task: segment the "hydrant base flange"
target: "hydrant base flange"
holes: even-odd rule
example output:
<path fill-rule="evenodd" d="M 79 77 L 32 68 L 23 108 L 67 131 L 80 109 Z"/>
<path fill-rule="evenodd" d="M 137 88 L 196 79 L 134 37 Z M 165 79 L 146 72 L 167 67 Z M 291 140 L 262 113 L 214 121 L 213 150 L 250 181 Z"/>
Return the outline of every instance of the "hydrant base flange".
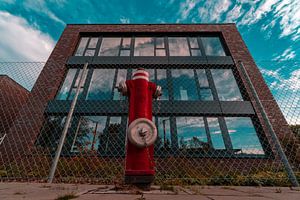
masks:
<path fill-rule="evenodd" d="M 150 187 L 150 185 L 153 181 L 154 179 L 154 175 L 142 175 L 136 176 L 138 175 L 132 176 L 125 175 L 125 184 L 132 184 L 141 185 L 145 184 L 146 186 L 148 183 Z"/>

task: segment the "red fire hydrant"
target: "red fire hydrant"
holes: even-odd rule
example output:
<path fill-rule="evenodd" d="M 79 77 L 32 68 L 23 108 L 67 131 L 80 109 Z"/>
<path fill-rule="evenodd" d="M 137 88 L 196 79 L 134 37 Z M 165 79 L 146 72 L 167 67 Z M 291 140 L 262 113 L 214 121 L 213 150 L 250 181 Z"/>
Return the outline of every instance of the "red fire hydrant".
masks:
<path fill-rule="evenodd" d="M 154 151 L 154 143 L 157 137 L 157 130 L 155 125 L 152 121 L 152 98 L 158 98 L 161 94 L 161 87 L 152 82 L 149 82 L 149 74 L 144 69 L 140 68 L 133 73 L 133 79 L 120 83 L 118 88 L 121 93 L 129 97 L 129 119 L 128 123 L 126 152 L 125 169 L 125 183 L 133 184 L 141 186 L 149 186 L 154 179 L 155 172 L 153 155 Z"/>

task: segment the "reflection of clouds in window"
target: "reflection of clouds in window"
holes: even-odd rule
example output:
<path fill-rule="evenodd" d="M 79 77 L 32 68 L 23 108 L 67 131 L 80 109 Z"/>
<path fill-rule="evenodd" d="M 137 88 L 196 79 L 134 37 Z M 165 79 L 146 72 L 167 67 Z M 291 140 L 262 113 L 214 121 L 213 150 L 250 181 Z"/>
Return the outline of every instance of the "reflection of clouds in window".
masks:
<path fill-rule="evenodd" d="M 190 56 L 188 44 L 187 42 L 187 38 L 183 37 L 170 37 L 168 38 L 169 44 L 169 50 L 170 56 Z"/>
<path fill-rule="evenodd" d="M 74 78 L 76 74 L 77 69 L 69 69 L 69 70 L 66 77 L 62 87 L 61 88 L 60 92 L 58 94 L 57 99 L 60 100 L 66 100 L 72 84 Z"/>
<path fill-rule="evenodd" d="M 224 101 L 241 101 L 243 100 L 240 92 L 238 86 L 234 77 L 231 69 L 212 69 L 211 71 L 213 78 L 217 91 L 219 99 L 219 100 Z"/>
<path fill-rule="evenodd" d="M 163 100 L 167 100 L 169 99 L 168 90 L 167 83 L 167 79 L 166 70 L 162 69 L 157 69 L 157 85 L 161 86 L 162 88 L 162 96 L 158 99 Z"/>
<path fill-rule="evenodd" d="M 200 86 L 201 87 L 209 87 L 208 80 L 206 74 L 205 69 L 197 69 L 196 71 L 197 73 Z"/>
<path fill-rule="evenodd" d="M 197 100 L 198 98 L 196 87 L 196 83 L 194 78 L 194 74 L 193 70 L 187 69 L 183 69 L 179 70 L 176 69 L 172 70 L 172 80 L 173 84 L 174 96 L 175 100 Z"/>
<path fill-rule="evenodd" d="M 95 69 L 93 73 L 93 74 L 88 92 L 87 96 L 87 100 L 105 100 L 110 99 L 112 91 L 112 87 L 115 73 L 115 70 L 113 69 Z"/>
<path fill-rule="evenodd" d="M 232 143 L 234 149 L 241 149 L 241 151 L 236 153 L 253 154 L 264 154 L 264 152 L 258 137 L 255 129 L 252 122 L 251 118 L 247 117 L 225 117 L 225 119 L 228 130 Z"/>
<path fill-rule="evenodd" d="M 156 38 L 156 48 L 164 48 L 164 38 Z"/>
<path fill-rule="evenodd" d="M 223 139 L 222 134 L 218 120 L 218 118 L 207 118 L 208 125 L 212 142 L 214 150 L 215 149 L 225 149 L 225 147 Z"/>
<path fill-rule="evenodd" d="M 171 144 L 171 139 L 170 122 L 170 118 L 168 117 L 159 117 L 158 120 L 158 136 L 157 143 L 159 147 L 161 147 L 170 148 Z"/>
<path fill-rule="evenodd" d="M 126 49 L 130 48 L 131 40 L 131 38 L 124 38 L 123 37 L 122 48 L 126 48 Z"/>
<path fill-rule="evenodd" d="M 219 38 L 217 37 L 201 37 L 201 38 L 205 52 L 207 56 L 226 56 Z"/>
<path fill-rule="evenodd" d="M 100 56 L 118 56 L 119 52 L 120 45 L 121 39 L 122 38 L 103 38 L 99 53 Z"/>
<path fill-rule="evenodd" d="M 154 38 L 148 38 L 136 37 L 135 39 L 134 52 L 134 56 L 154 56 Z"/>
<path fill-rule="evenodd" d="M 176 120 L 177 129 L 177 133 L 179 140 L 179 147 L 182 148 L 202 148 L 206 146 L 208 146 L 206 132 L 204 122 L 202 117 L 177 117 Z"/>
<path fill-rule="evenodd" d="M 82 37 L 78 46 L 77 50 L 75 54 L 75 56 L 83 56 L 83 53 L 87 44 L 89 38 L 87 37 Z"/>
<path fill-rule="evenodd" d="M 98 38 L 91 38 L 89 43 L 88 48 L 96 48 L 97 42 L 98 42 Z"/>
<path fill-rule="evenodd" d="M 116 83 L 116 86 L 118 86 L 121 81 L 126 81 L 127 71 L 126 69 L 119 69 L 118 71 Z M 114 88 L 114 95 L 113 100 L 119 100 L 124 99 L 124 96 L 120 95 L 120 93 L 119 93 L 117 88 Z"/>

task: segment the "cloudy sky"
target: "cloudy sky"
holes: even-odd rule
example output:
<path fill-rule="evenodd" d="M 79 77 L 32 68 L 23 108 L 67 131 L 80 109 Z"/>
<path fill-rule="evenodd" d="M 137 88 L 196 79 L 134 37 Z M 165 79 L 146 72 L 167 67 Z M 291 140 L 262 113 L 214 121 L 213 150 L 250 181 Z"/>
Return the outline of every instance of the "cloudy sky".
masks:
<path fill-rule="evenodd" d="M 66 24 L 71 23 L 212 23 L 235 22 L 251 53 L 268 83 L 274 90 L 280 88 L 287 88 L 295 94 L 299 96 L 300 85 L 300 1 L 296 0 L 217 0 L 213 1 L 199 0 L 125 0 L 29 0 L 0 0 L 0 61 L 46 61 L 54 46 L 61 34 Z"/>

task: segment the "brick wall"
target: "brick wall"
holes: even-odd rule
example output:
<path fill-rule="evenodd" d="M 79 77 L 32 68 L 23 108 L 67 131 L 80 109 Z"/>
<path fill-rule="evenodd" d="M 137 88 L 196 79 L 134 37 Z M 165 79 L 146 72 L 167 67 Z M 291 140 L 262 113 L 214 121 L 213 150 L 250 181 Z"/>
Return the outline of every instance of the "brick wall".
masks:
<path fill-rule="evenodd" d="M 1 137 L 5 134 L 7 134 L 20 109 L 24 105 L 27 100 L 30 93 L 29 91 L 24 88 L 12 79 L 6 75 L 0 75 L 0 137 Z"/>

